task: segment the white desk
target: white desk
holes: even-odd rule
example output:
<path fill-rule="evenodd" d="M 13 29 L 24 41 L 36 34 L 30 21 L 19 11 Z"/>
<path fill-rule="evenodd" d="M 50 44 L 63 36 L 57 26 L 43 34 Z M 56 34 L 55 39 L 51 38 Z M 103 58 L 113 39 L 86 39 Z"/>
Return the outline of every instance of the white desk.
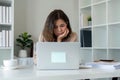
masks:
<path fill-rule="evenodd" d="M 72 70 L 35 70 L 37 69 L 34 67 L 29 68 L 21 68 L 14 70 L 6 70 L 0 69 L 0 80 L 71 80 L 86 79 L 101 78 L 117 77 L 120 77 L 120 70 L 110 70 L 112 71 L 108 70 L 92 69 L 88 69 Z"/>

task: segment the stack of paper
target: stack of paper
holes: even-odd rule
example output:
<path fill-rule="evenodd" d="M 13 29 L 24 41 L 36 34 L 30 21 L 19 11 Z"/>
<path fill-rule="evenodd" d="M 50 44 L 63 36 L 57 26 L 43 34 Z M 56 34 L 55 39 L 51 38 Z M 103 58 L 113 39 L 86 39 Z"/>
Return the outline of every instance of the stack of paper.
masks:
<path fill-rule="evenodd" d="M 101 61 L 97 62 L 93 62 L 87 63 L 85 64 L 90 65 L 94 68 L 107 69 L 120 69 L 120 62 L 104 62 Z"/>

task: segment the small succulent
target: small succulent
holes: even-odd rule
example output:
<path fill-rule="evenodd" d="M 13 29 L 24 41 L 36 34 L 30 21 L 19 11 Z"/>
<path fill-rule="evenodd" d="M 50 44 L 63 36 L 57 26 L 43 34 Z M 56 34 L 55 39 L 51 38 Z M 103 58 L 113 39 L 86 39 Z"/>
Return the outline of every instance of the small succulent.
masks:
<path fill-rule="evenodd" d="M 92 21 L 92 19 L 90 15 L 88 18 L 88 21 Z"/>

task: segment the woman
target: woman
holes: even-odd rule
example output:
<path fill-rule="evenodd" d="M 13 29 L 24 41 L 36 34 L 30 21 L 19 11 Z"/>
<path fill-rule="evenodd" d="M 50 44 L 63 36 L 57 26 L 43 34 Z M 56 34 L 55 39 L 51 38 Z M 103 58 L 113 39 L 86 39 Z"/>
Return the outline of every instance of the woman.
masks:
<path fill-rule="evenodd" d="M 69 18 L 67 16 L 62 10 L 57 9 L 53 11 L 48 15 L 46 22 L 45 23 L 45 24 L 42 34 L 41 36 L 40 34 L 39 41 L 44 42 L 75 42 L 77 40 L 77 36 L 75 32 L 72 32 L 71 26 L 70 25 Z M 35 56 L 33 56 L 35 64 L 36 64 L 36 54 L 33 55 Z"/>
<path fill-rule="evenodd" d="M 45 23 L 45 24 L 42 34 L 39 39 L 39 41 L 46 42 L 67 42 L 76 41 L 77 39 L 76 33 L 72 32 L 70 25 L 69 19 L 68 18 L 66 14 L 61 10 L 55 10 L 53 11 L 49 14 Z"/>

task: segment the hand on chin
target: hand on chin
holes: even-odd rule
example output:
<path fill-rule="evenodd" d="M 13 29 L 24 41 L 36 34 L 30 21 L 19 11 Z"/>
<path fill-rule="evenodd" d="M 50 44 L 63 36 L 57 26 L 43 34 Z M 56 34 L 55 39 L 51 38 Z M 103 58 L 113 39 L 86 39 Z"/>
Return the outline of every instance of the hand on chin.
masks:
<path fill-rule="evenodd" d="M 68 35 L 69 31 L 68 29 L 66 30 L 65 31 L 65 32 L 59 35 L 58 34 L 57 41 L 62 41 L 62 39 L 66 37 Z"/>

